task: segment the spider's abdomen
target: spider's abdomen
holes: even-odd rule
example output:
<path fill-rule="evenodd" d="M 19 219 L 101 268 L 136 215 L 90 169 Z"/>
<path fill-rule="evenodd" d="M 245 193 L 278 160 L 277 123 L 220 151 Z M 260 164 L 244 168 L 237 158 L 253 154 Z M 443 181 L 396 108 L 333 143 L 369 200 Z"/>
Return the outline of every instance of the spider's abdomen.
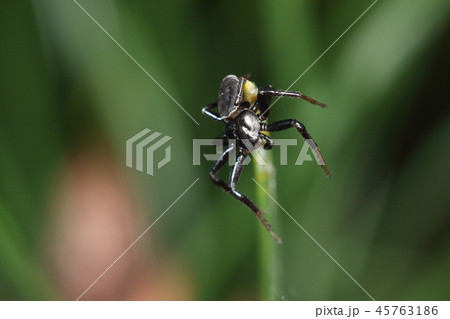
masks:
<path fill-rule="evenodd" d="M 228 75 L 228 76 L 224 78 L 220 86 L 218 100 L 218 108 L 220 116 L 227 117 L 234 108 L 239 88 L 239 80 L 236 76 L 232 75 Z"/>
<path fill-rule="evenodd" d="M 262 142 L 259 136 L 260 127 L 260 123 L 258 118 L 256 114 L 251 111 L 245 110 L 240 113 L 235 119 L 227 124 L 226 129 L 226 133 L 228 138 L 235 139 L 250 152 L 261 146 Z"/>

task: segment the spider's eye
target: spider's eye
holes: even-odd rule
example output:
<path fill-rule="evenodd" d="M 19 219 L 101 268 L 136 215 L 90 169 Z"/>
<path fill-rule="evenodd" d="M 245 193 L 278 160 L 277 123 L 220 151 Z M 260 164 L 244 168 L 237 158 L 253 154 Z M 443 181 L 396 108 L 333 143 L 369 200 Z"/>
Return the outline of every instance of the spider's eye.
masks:
<path fill-rule="evenodd" d="M 254 83 L 248 80 L 246 80 L 246 82 L 244 84 L 243 91 L 243 95 L 244 101 L 246 101 L 250 103 L 250 106 L 253 106 L 257 99 L 258 95 L 258 89 Z"/>

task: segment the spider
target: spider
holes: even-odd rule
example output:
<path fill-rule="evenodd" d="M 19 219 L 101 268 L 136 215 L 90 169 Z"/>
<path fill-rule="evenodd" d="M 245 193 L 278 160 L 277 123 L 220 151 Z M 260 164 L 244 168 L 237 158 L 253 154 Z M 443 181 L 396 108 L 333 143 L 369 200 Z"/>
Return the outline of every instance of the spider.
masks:
<path fill-rule="evenodd" d="M 218 100 L 204 107 L 201 112 L 215 120 L 226 123 L 225 133 L 217 137 L 224 141 L 227 148 L 213 165 L 209 173 L 211 180 L 244 204 L 254 212 L 259 220 L 269 232 L 276 242 L 281 242 L 280 238 L 276 235 L 272 228 L 263 216 L 263 212 L 245 195 L 235 189 L 241 174 L 244 161 L 249 154 L 263 145 L 264 149 L 269 150 L 273 148 L 273 140 L 263 132 L 279 131 L 295 127 L 302 136 L 309 144 L 315 153 L 320 164 L 328 177 L 329 172 L 317 145 L 307 131 L 304 125 L 295 119 L 282 120 L 272 123 L 267 123 L 269 112 L 269 103 L 272 96 L 296 98 L 301 98 L 311 103 L 325 108 L 327 106 L 299 92 L 278 90 L 270 86 L 259 88 L 253 82 L 249 81 L 249 76 L 242 76 L 228 75 L 223 79 L 219 89 Z M 236 149 L 236 157 L 234 165 L 230 172 L 229 183 L 225 182 L 216 175 L 228 160 L 230 153 Z M 217 107 L 218 113 L 211 110 Z"/>

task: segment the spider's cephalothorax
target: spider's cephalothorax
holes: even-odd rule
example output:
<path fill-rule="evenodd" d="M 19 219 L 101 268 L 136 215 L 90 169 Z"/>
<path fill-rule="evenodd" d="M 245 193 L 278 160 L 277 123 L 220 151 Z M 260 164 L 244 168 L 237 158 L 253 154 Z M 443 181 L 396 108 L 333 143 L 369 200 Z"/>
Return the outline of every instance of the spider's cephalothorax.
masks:
<path fill-rule="evenodd" d="M 249 198 L 235 189 L 240 176 L 245 158 L 253 151 L 263 145 L 265 149 L 272 149 L 273 141 L 264 132 L 285 130 L 294 126 L 302 136 L 309 144 L 314 151 L 327 176 L 329 176 L 329 172 L 317 145 L 307 131 L 304 125 L 295 119 L 282 120 L 272 123 L 265 123 L 269 115 L 269 105 L 271 96 L 301 98 L 313 104 L 325 107 L 327 106 L 299 92 L 277 90 L 270 86 L 259 88 L 252 82 L 248 80 L 249 76 L 239 77 L 228 75 L 223 80 L 220 86 L 218 100 L 204 107 L 201 112 L 216 120 L 224 122 L 226 126 L 225 133 L 220 136 L 226 143 L 227 147 L 210 170 L 210 176 L 213 182 L 224 189 L 251 209 L 277 242 L 281 242 L 279 237 L 275 234 L 259 209 Z M 216 176 L 217 172 L 221 169 L 228 160 L 230 154 L 236 148 L 237 156 L 230 174 L 230 180 L 228 184 Z M 216 107 L 218 108 L 218 113 L 211 110 Z"/>

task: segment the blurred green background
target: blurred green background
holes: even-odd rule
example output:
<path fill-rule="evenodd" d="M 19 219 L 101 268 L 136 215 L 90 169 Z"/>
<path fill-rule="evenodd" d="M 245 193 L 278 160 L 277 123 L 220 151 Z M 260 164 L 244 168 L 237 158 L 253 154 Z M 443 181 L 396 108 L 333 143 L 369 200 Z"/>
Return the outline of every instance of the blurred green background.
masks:
<path fill-rule="evenodd" d="M 223 132 L 223 125 L 204 117 L 200 107 L 216 99 L 219 83 L 226 74 L 250 74 L 257 85 L 287 88 L 373 2 L 363 0 L 205 1 L 78 0 L 83 7 L 200 123 L 193 122 L 72 0 L 0 1 L 0 300 L 74 300 L 199 176 L 199 180 L 81 299 L 118 300 L 256 300 L 269 298 L 262 288 L 261 272 L 265 267 L 258 231 L 262 228 L 247 208 L 208 181 L 209 162 L 203 160 L 200 166 L 192 166 L 192 138 L 213 138 Z M 277 199 L 283 207 L 377 300 L 450 300 L 450 147 L 449 69 L 450 2 L 446 0 L 380 0 L 292 87 L 330 105 L 325 111 L 303 101 L 283 99 L 271 110 L 271 121 L 294 117 L 304 123 L 320 146 L 332 174 L 329 180 L 314 163 L 293 166 L 301 146 L 290 148 L 287 166 L 276 165 L 280 150 L 275 149 L 273 155 L 277 173 Z M 283 244 L 275 246 L 277 268 L 270 298 L 288 300 L 369 300 L 366 294 L 281 210 L 273 212 Z M 172 161 L 151 177 L 125 166 L 125 141 L 146 127 L 171 137 Z M 257 195 L 252 168 L 246 168 L 238 188 L 255 200 Z M 294 130 L 272 135 L 276 138 L 301 138 Z"/>

